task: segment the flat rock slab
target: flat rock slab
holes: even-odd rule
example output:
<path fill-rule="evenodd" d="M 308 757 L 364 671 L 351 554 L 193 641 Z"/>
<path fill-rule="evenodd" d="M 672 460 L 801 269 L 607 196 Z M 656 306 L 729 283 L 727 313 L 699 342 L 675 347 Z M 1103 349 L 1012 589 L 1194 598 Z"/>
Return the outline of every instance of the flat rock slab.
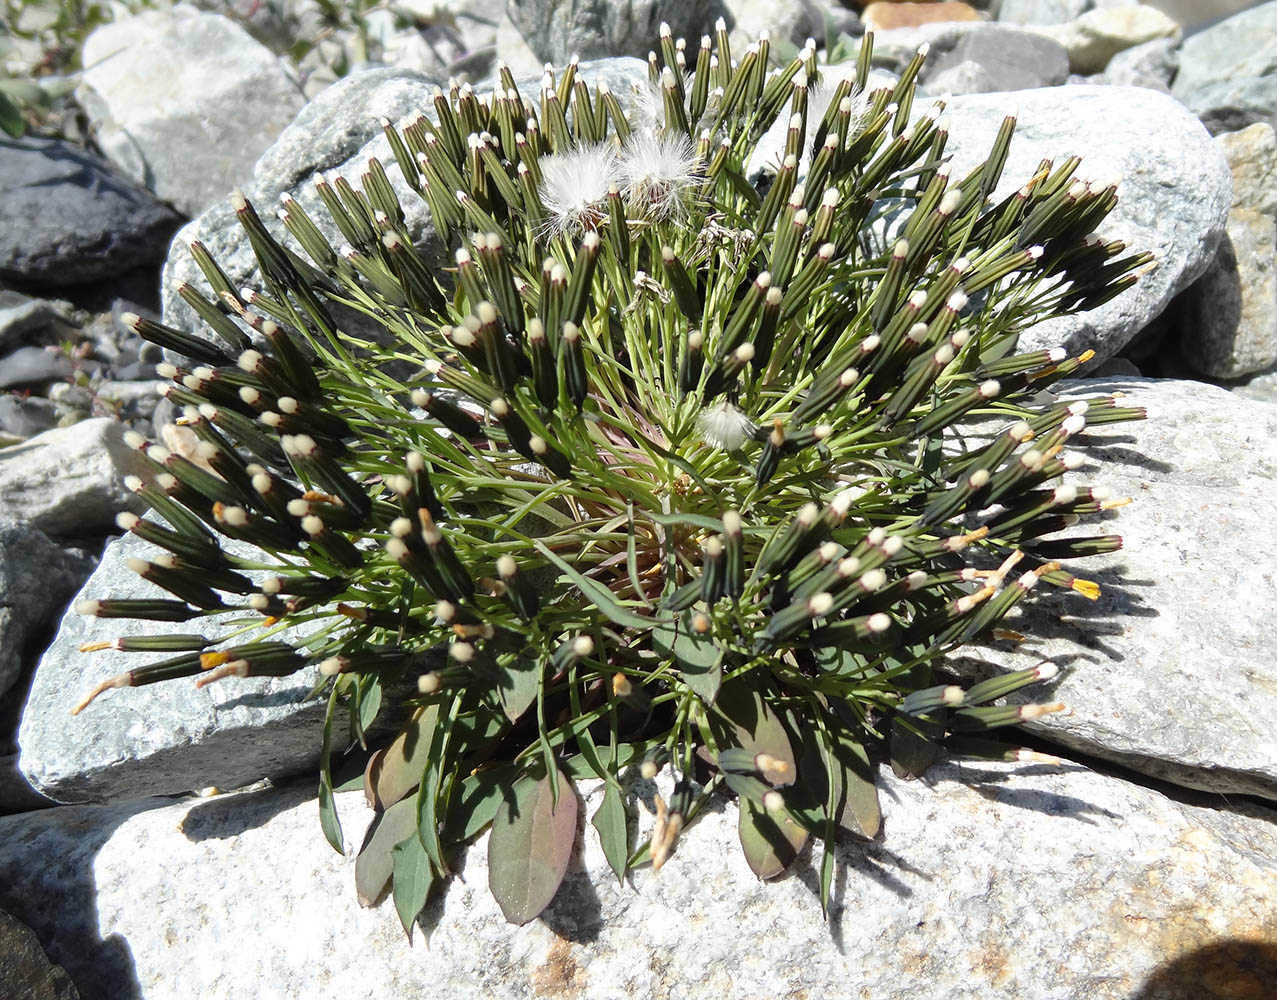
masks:
<path fill-rule="evenodd" d="M 199 619 L 183 624 L 85 617 L 76 613 L 73 604 L 37 668 L 19 732 L 20 768 L 33 787 L 56 802 L 114 801 L 185 792 L 210 786 L 237 789 L 263 778 L 291 776 L 313 767 L 318 758 L 327 700 L 303 701 L 320 677 L 314 666 L 290 677 L 236 679 L 195 689 L 194 679 L 108 691 L 74 719 L 68 714 L 86 693 L 103 680 L 172 655 L 127 653 L 109 650 L 81 654 L 79 645 L 127 636 L 201 631 Z M 126 567 L 127 557 L 151 557 L 159 550 L 132 534 L 109 544 L 99 567 L 84 585 L 79 599 L 171 597 Z M 251 547 L 229 542 L 227 549 L 242 555 Z"/>
<path fill-rule="evenodd" d="M 1070 571 L 1100 583 L 1103 595 L 1093 604 L 1076 594 L 1044 588 L 1030 608 L 1006 625 L 1033 638 L 1018 650 L 1002 643 L 965 650 L 951 661 L 963 673 L 979 675 L 1031 666 L 1043 658 L 1058 662 L 1063 673 L 1050 692 L 1027 688 L 1012 701 L 1065 701 L 1073 714 L 1036 720 L 1030 727 L 1054 741 L 1182 785 L 1223 793 L 1245 793 L 1277 799 L 1277 635 L 1270 622 L 1277 603 L 1277 575 L 1270 556 L 1277 544 L 1277 408 L 1202 383 L 1144 379 L 1071 383 L 1072 396 L 1124 391 L 1127 403 L 1148 408 L 1149 420 L 1098 428 L 1085 434 L 1086 453 L 1095 459 L 1072 477 L 1080 485 L 1105 485 L 1135 501 L 1106 522 L 1079 523 L 1072 534 L 1120 533 L 1125 547 L 1116 553 L 1069 562 Z"/>
<path fill-rule="evenodd" d="M 520 929 L 505 923 L 487 888 L 486 838 L 464 856 L 444 897 L 429 904 L 410 948 L 390 905 L 361 911 L 353 890 L 353 863 L 325 845 L 309 789 L 270 790 L 204 801 L 58 809 L 0 819 L 0 904 L 33 927 L 52 959 L 64 965 L 86 1000 L 188 1000 L 192 996 L 247 1000 L 300 997 L 581 998 L 681 997 L 693 1000 L 798 997 L 890 997 L 894 1000 L 1130 1000 L 1135 997 L 1261 996 L 1277 975 L 1272 943 L 1277 934 L 1277 813 L 1244 804 L 1232 812 L 1181 804 L 1150 790 L 1082 769 L 942 762 L 921 782 L 882 777 L 886 835 L 880 842 L 839 847 L 831 919 L 823 919 L 817 893 L 819 858 L 801 857 L 795 873 L 767 885 L 753 877 L 736 844 L 736 806 L 716 801 L 685 833 L 659 877 L 642 868 L 618 886 L 590 828 L 555 901 L 541 918 Z M 359 791 L 337 795 L 348 838 L 355 840 L 370 816 Z M 638 836 L 647 836 L 653 817 L 639 804 Z M 597 786 L 587 792 L 586 817 L 601 799 Z"/>

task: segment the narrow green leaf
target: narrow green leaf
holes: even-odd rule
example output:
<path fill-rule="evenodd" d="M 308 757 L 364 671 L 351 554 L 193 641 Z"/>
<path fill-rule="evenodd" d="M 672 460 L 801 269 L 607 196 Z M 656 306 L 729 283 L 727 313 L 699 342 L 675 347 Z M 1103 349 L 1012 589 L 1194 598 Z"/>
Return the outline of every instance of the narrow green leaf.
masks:
<path fill-rule="evenodd" d="M 650 628 L 661 619 L 641 616 L 623 607 L 605 586 L 586 577 L 553 552 L 541 540 L 534 540 L 535 547 L 562 571 L 569 579 L 589 600 L 593 601 L 603 615 L 615 624 L 623 626 L 645 629 Z"/>
<path fill-rule="evenodd" d="M 322 737 L 318 799 L 321 828 L 329 844 L 340 854 L 344 854 L 344 843 L 340 822 L 336 811 L 334 798 L 331 767 L 331 737 L 337 702 L 337 690 L 335 685 L 330 694 Z"/>
<path fill-rule="evenodd" d="M 355 864 L 355 884 L 360 906 L 369 907 L 375 905 L 389 885 L 393 872 L 392 849 L 404 839 L 415 835 L 416 815 L 413 800 L 404 799 L 383 812 L 376 814 L 367 831 Z"/>
<path fill-rule="evenodd" d="M 355 735 L 361 747 L 367 748 L 366 733 L 378 714 L 382 701 L 382 690 L 379 679 L 375 677 L 361 677 L 355 689 L 355 703 L 351 718 L 355 729 Z"/>
<path fill-rule="evenodd" d="M 429 859 L 419 837 L 413 833 L 392 848 L 393 880 L 392 894 L 396 911 L 410 943 L 415 921 L 425 904 L 434 880 L 434 873 Z"/>
<path fill-rule="evenodd" d="M 619 881 L 623 881 L 629 854 L 629 841 L 627 819 L 623 794 L 618 783 L 613 780 L 607 783 L 602 803 L 590 821 L 598 833 L 605 857 Z"/>
<path fill-rule="evenodd" d="M 489 882 L 491 891 L 509 922 L 518 925 L 526 924 L 540 914 L 553 898 L 565 874 L 575 840 L 578 800 L 574 789 L 566 777 L 557 772 L 540 778 L 526 776 L 515 784 L 514 800 L 496 813 L 489 843 Z M 558 805 L 555 809 L 551 781 L 558 785 Z"/>
<path fill-rule="evenodd" d="M 741 798 L 738 825 L 738 836 L 748 864 L 760 879 L 770 879 L 781 875 L 797 858 L 808 838 L 808 832 L 782 811 L 770 813 L 749 799 Z"/>
<path fill-rule="evenodd" d="M 506 718 L 515 723 L 536 700 L 539 680 L 544 670 L 544 660 L 534 651 L 526 649 L 509 663 L 499 667 L 498 693 Z"/>

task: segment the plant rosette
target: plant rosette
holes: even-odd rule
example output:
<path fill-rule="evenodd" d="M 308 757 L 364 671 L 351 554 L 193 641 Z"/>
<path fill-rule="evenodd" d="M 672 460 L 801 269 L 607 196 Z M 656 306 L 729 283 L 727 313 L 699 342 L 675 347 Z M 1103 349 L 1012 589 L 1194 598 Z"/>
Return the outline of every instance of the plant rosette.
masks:
<path fill-rule="evenodd" d="M 1014 353 L 1018 333 L 1045 317 L 1094 307 L 1131 285 L 1153 257 L 1091 235 L 1117 202 L 1116 184 L 1078 177 L 1078 159 L 1044 163 L 1009 196 L 993 199 L 1016 122 L 1007 117 L 986 160 L 964 177 L 950 175 L 943 101 L 912 116 L 921 50 L 893 87 L 866 91 L 873 35 L 866 35 L 854 78 L 824 81 L 813 45 L 775 68 L 767 37 L 733 57 L 722 24 L 694 50 L 664 31 L 645 80 L 626 101 L 579 78 L 575 60 L 525 97 L 506 68 L 489 97 L 457 85 L 409 122 L 383 124 L 394 162 L 370 160 L 361 178 L 316 177 L 317 193 L 345 242 L 337 247 L 290 197 L 269 226 L 241 194 L 234 205 L 261 267 L 259 288 L 235 288 L 200 243 L 191 245 L 209 289 L 179 289 L 212 330 L 212 340 L 133 316 L 134 330 L 190 362 L 164 369 L 192 446 L 177 452 L 135 437 L 152 473 L 130 483 L 159 516 L 123 524 L 161 550 L 133 567 L 170 597 L 82 602 L 84 614 L 192 623 L 183 634 L 119 638 L 114 647 L 164 655 L 96 686 L 76 711 L 106 690 L 167 680 L 286 675 L 318 663 L 330 709 L 323 741 L 319 806 L 325 836 L 341 851 L 331 768 L 391 703 L 411 720 L 395 741 L 370 753 L 363 781 L 375 817 L 355 866 L 359 899 L 369 905 L 389 891 L 406 929 L 450 870 L 455 852 L 490 825 L 491 888 L 510 921 L 531 921 L 554 897 L 576 837 L 579 777 L 601 778 L 606 790 L 589 820 L 618 879 L 635 865 L 661 866 L 708 797 L 720 788 L 738 797 L 741 848 L 760 878 L 780 875 L 810 841 L 878 834 L 875 762 L 918 776 L 941 752 L 1005 759 L 1048 759 L 1000 739 L 997 730 L 1063 705 L 998 706 L 1001 696 L 1054 675 L 1052 663 L 964 686 L 945 682 L 943 655 L 985 636 L 1037 587 L 1099 593 L 1063 563 L 1121 546 L 1116 535 L 1060 533 L 1116 504 L 1101 491 L 1058 482 L 1082 461 L 1074 440 L 1085 427 L 1143 417 L 1111 397 L 1061 403 L 1042 391 L 1086 362 L 1059 350 Z M 453 266 L 434 270 L 406 233 L 391 171 L 427 204 Z M 673 772 L 649 839 L 631 842 L 623 777 Z M 911 206 L 898 238 L 883 250 L 874 232 L 882 204 Z M 784 149 L 760 176 L 747 168 L 761 138 L 781 121 Z M 966 420 L 997 421 L 1000 431 L 971 448 L 949 429 Z M 384 329 L 375 342 L 355 336 L 334 318 L 352 310 Z M 828 904 L 835 852 L 822 852 L 821 897 Z M 333 711 L 349 702 L 352 732 L 334 732 Z M 226 538 L 256 546 L 256 558 L 227 552 Z"/>

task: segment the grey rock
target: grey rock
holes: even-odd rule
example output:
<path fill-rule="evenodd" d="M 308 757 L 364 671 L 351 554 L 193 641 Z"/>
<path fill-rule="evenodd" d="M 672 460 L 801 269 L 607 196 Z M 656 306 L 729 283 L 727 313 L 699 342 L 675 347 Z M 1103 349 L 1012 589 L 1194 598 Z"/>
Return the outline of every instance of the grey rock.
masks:
<path fill-rule="evenodd" d="M 63 141 L 34 137 L 15 139 L 0 138 L 0 279 L 30 287 L 63 288 L 119 275 L 137 266 L 162 261 L 168 239 L 179 223 L 179 217 L 142 188 L 116 175 L 106 162 Z"/>
<path fill-rule="evenodd" d="M 25 442 L 0 449 L 0 508 L 8 517 L 24 521 L 53 536 L 80 537 L 111 529 L 116 513 L 126 509 L 140 510 L 140 500 L 124 488 L 121 477 L 145 471 L 144 459 L 123 443 L 123 426 L 108 418 L 95 418 L 70 427 L 47 431 Z"/>
<path fill-rule="evenodd" d="M 24 346 L 0 358 L 0 389 L 36 387 L 55 380 L 65 379 L 72 374 L 72 365 L 65 355 L 34 346 Z"/>
<path fill-rule="evenodd" d="M 1240 131 L 1217 136 L 1216 141 L 1224 153 L 1231 167 L 1233 178 L 1233 207 L 1249 209 L 1270 216 L 1277 216 L 1277 137 L 1272 126 L 1266 123 L 1258 123 Z"/>
<path fill-rule="evenodd" d="M 29 334 L 45 331 L 51 328 L 70 328 L 68 321 L 72 307 L 68 303 L 38 298 L 31 298 L 18 292 L 0 288 L 0 351 L 6 351 L 30 340 Z"/>
<path fill-rule="evenodd" d="M 1229 391 L 1242 398 L 1270 405 L 1277 405 L 1277 371 L 1269 371 L 1230 386 Z"/>
<path fill-rule="evenodd" d="M 0 399 L 0 431 L 18 438 L 24 439 L 32 437 L 56 426 L 58 422 L 58 411 L 54 404 L 48 400 L 40 397 L 32 397 L 24 398 L 18 395 L 2 395 Z"/>
<path fill-rule="evenodd" d="M 1156 8 L 1145 4 L 1091 10 L 1066 24 L 1034 26 L 1030 29 L 1056 41 L 1068 51 L 1070 66 L 1075 73 L 1088 74 L 1101 72 L 1117 53 L 1158 38 L 1180 39 L 1182 33 L 1179 25 Z"/>
<path fill-rule="evenodd" d="M 63 550 L 37 529 L 0 517 L 0 697 L 10 688 L 21 673 L 25 661 L 38 650 L 30 647 L 39 639 L 46 639 L 69 600 L 92 570 L 92 560 Z"/>
<path fill-rule="evenodd" d="M 954 96 L 981 93 L 990 93 L 1002 90 L 988 70 L 976 61 L 965 61 L 950 65 L 943 70 L 930 76 L 920 89 L 932 95 L 938 96 L 946 94 Z"/>
<path fill-rule="evenodd" d="M 1062 84 L 1069 74 L 1068 52 L 1056 42 L 1033 33 L 990 24 L 982 30 L 966 32 L 951 49 L 927 60 L 923 80 L 931 92 L 942 93 L 944 88 L 933 78 L 965 62 L 974 62 L 984 69 L 992 85 L 984 88 L 984 92 L 1021 90 Z"/>
<path fill-rule="evenodd" d="M 83 53 L 84 71 L 78 97 L 95 122 L 97 139 L 107 156 L 130 176 L 188 215 L 196 215 L 250 175 L 253 163 L 305 103 L 300 89 L 280 61 L 242 28 L 226 18 L 181 4 L 167 10 L 151 10 L 104 25 L 87 38 Z"/>
<path fill-rule="evenodd" d="M 1205 127 L 1214 135 L 1242 130 L 1256 123 L 1265 123 L 1277 128 L 1277 73 L 1262 77 L 1249 77 L 1215 82 L 1177 95 L 1200 119 Z"/>
<path fill-rule="evenodd" d="M 284 192 L 291 193 L 335 246 L 344 242 L 309 180 L 319 170 L 347 177 L 356 186 L 369 158 L 376 155 L 382 162 L 406 212 L 406 227 L 414 241 L 429 253 L 439 250 L 426 202 L 406 186 L 378 122 L 380 116 L 396 122 L 430 108 L 434 82 L 418 74 L 382 68 L 343 79 L 310 103 L 257 162 L 253 181 L 244 187 L 268 227 L 289 244 L 291 239 L 270 210 Z M 204 278 L 186 249 L 191 240 L 201 239 L 237 287 L 258 282 L 256 261 L 228 202 L 213 207 L 179 232 L 165 267 L 162 292 L 165 323 L 203 335 L 204 325 L 175 290 L 182 280 L 204 289 Z M 631 80 L 645 79 L 646 65 L 627 57 L 580 64 L 579 76 L 592 83 L 605 79 L 619 96 L 629 95 Z M 349 317 L 353 329 L 375 337 L 376 331 L 353 315 Z M 540 76 L 519 82 L 522 93 L 532 92 Z"/>
<path fill-rule="evenodd" d="M 11 1000 L 78 1000 L 79 995 L 65 970 L 49 961 L 33 931 L 8 913 L 0 909 L 0 983 L 4 984 L 6 995 Z"/>
<path fill-rule="evenodd" d="M 997 21 L 1017 25 L 1042 25 L 1067 23 L 1075 19 L 1091 8 L 1090 0 L 1003 0 L 998 4 Z"/>
<path fill-rule="evenodd" d="M 1215 378 L 1233 379 L 1263 371 L 1277 361 L 1277 223 L 1273 218 L 1251 210 L 1236 208 L 1230 212 L 1227 229 L 1214 261 L 1201 278 L 1178 300 L 1181 354 L 1196 371 Z"/>
<path fill-rule="evenodd" d="M 826 921 L 817 894 L 819 859 L 803 857 L 793 876 L 761 884 L 747 868 L 736 841 L 737 807 L 716 798 L 684 832 L 674 855 L 659 876 L 642 867 L 618 885 L 588 824 L 563 886 L 543 917 L 519 929 L 506 924 L 488 891 L 487 835 L 458 860 L 459 876 L 429 905 L 411 950 L 389 903 L 364 912 L 353 894 L 353 860 L 336 854 L 323 842 L 310 789 L 280 789 L 193 801 L 65 808 L 0 819 L 0 902 L 28 924 L 91 1000 L 378 996 L 521 1000 L 531 997 L 685 997 L 689 1000 L 862 996 L 912 1000 L 1127 1000 L 1165 984 L 1168 955 L 1185 957 L 1190 972 L 1198 948 L 1266 940 L 1277 898 L 1277 842 L 1272 811 L 1240 802 L 1227 810 L 1177 803 L 1160 793 L 1086 770 L 945 761 L 916 783 L 883 776 L 884 839 L 837 847 L 832 912 Z M 348 842 L 356 844 L 369 815 L 358 791 L 336 795 Z M 639 838 L 651 831 L 650 790 L 635 805 Z M 596 785 L 583 785 L 587 817 L 602 798 Z M 1260 943 L 1254 982 L 1270 972 Z"/>
<path fill-rule="evenodd" d="M 724 0 L 732 30 L 730 38 L 734 52 L 740 45 L 740 51 L 757 40 L 761 31 L 768 30 L 772 39 L 781 39 L 801 47 L 809 36 L 823 43 L 827 36 L 836 37 L 841 33 L 854 33 L 859 25 L 859 18 L 851 11 L 830 0 L 796 0 L 790 3 L 778 4 L 770 0 Z M 689 49 L 700 37 L 688 35 L 687 40 Z"/>
<path fill-rule="evenodd" d="M 995 200 L 1012 192 L 1033 174 L 1043 157 L 1059 161 L 1076 152 L 1084 155 L 1081 173 L 1090 176 L 1105 174 L 1122 178 L 1119 205 L 1101 227 L 1101 235 L 1125 240 L 1132 249 L 1159 249 L 1163 254 L 1157 269 L 1142 278 L 1134 288 L 1092 311 L 1050 319 L 1024 332 L 1019 343 L 1023 351 L 1064 345 L 1072 354 L 1093 348 L 1097 365 L 1115 354 L 1205 270 L 1213 257 L 1224 227 L 1230 196 L 1230 177 L 1226 159 L 1193 117 L 1172 98 L 1141 88 L 1079 86 L 1025 91 L 1013 95 L 1019 109 L 1018 125 Z M 986 158 L 1010 99 L 996 94 L 957 97 L 949 104 L 950 138 L 945 152 L 953 156 L 953 177 L 960 177 Z"/>
<path fill-rule="evenodd" d="M 166 654 L 135 654 L 108 649 L 88 654 L 79 652 L 81 644 L 112 640 L 122 634 L 147 635 L 199 631 L 200 622 L 180 624 L 85 617 L 77 613 L 74 603 L 62 620 L 58 633 L 37 667 L 19 733 L 22 772 L 37 791 L 59 802 L 112 801 L 183 792 L 211 786 L 237 789 L 264 778 L 276 779 L 312 769 L 318 760 L 326 700 L 304 701 L 320 677 L 315 665 L 289 677 L 237 679 L 196 689 L 194 679 L 107 692 L 73 720 L 67 713 L 100 681 L 164 658 Z M 131 534 L 112 542 L 76 600 L 171 597 L 127 568 L 126 558 L 154 556 L 156 548 Z M 244 543 L 227 541 L 224 548 L 232 554 L 268 563 L 271 557 Z M 276 636 L 282 641 L 301 642 L 307 634 L 301 625 Z M 343 732 L 348 720 L 339 716 L 334 732 Z M 254 580 L 266 574 L 250 570 Z"/>
<path fill-rule="evenodd" d="M 1173 92 L 1178 96 L 1184 97 L 1210 84 L 1246 78 L 1263 77 L 1277 71 L 1277 2 L 1268 2 L 1237 14 L 1186 39 L 1181 49 L 1179 70 L 1173 85 Z"/>
<path fill-rule="evenodd" d="M 618 56 L 644 57 L 658 43 L 660 23 L 669 23 L 674 36 L 692 40 L 712 31 L 715 19 L 724 13 L 721 0 L 510 0 L 507 9 L 508 15 L 540 60 L 563 64 L 574 54 L 584 59 Z"/>
<path fill-rule="evenodd" d="M 1169 92 L 1171 82 L 1178 67 L 1178 41 L 1173 38 L 1158 38 L 1119 52 L 1110 59 L 1103 72 L 1104 80 L 1112 85 L 1146 87 L 1164 92 Z"/>
<path fill-rule="evenodd" d="M 997 642 L 953 657 L 950 664 L 969 676 L 1030 666 L 1048 658 L 1063 671 L 1050 692 L 1020 692 L 1011 701 L 1064 701 L 1073 711 L 1030 722 L 1029 727 L 1053 741 L 1187 787 L 1277 799 L 1277 642 L 1268 622 L 1277 601 L 1277 577 L 1269 560 L 1255 556 L 1277 546 L 1277 457 L 1270 445 L 1277 437 L 1277 407 L 1232 396 L 1224 389 L 1196 382 L 1148 379 L 1082 380 L 1067 386 L 1067 398 L 1121 391 L 1124 405 L 1146 406 L 1149 419 L 1086 431 L 1087 452 L 1096 462 L 1071 475 L 1078 485 L 1104 485 L 1134 501 L 1108 523 L 1083 523 L 1070 531 L 1077 534 L 1118 533 L 1125 543 L 1117 553 L 1069 562 L 1069 571 L 1099 583 L 1103 594 L 1093 603 L 1069 591 L 1047 590 L 1007 626 L 1032 637 L 1021 649 Z"/>

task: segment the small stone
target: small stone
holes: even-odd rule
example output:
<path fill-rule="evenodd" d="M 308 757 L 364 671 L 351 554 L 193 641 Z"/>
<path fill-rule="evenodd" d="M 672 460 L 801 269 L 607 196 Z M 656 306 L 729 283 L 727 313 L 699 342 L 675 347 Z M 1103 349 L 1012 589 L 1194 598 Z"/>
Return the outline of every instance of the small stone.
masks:
<path fill-rule="evenodd" d="M 997 21 L 1017 25 L 1042 25 L 1067 23 L 1077 18 L 1092 6 L 1090 0 L 1001 0 L 997 14 Z"/>
<path fill-rule="evenodd" d="M 52 402 L 40 397 L 24 397 L 10 394 L 0 396 L 0 431 L 17 438 L 24 439 L 32 437 L 56 426 L 58 422 L 58 410 Z"/>
<path fill-rule="evenodd" d="M 180 3 L 171 9 L 149 10 L 108 23 L 92 33 L 84 45 L 82 83 L 77 95 L 96 124 L 96 138 L 107 156 L 127 174 L 188 215 L 196 215 L 252 175 L 254 161 L 305 104 L 302 92 L 279 59 L 230 19 Z"/>
<path fill-rule="evenodd" d="M 1154 7 L 1143 4 L 1092 10 L 1063 25 L 1036 26 L 1031 29 L 1060 43 L 1068 51 L 1071 69 L 1076 73 L 1089 74 L 1101 72 L 1117 53 L 1158 38 L 1180 39 L 1182 33 L 1178 24 Z"/>
<path fill-rule="evenodd" d="M 72 366 L 66 355 L 35 346 L 21 347 L 0 359 L 0 389 L 39 387 L 55 380 L 68 378 L 72 373 Z"/>
<path fill-rule="evenodd" d="M 140 510 L 142 503 L 122 486 L 122 476 L 146 472 L 145 460 L 123 442 L 123 425 L 108 418 L 96 418 L 65 428 L 47 431 L 21 444 L 0 449 L 0 509 L 9 517 L 27 522 L 53 536 L 80 537 L 113 528 L 115 515 L 123 509 Z"/>
<path fill-rule="evenodd" d="M 123 274 L 133 268 L 162 260 L 169 239 L 181 219 L 144 189 L 116 175 L 107 162 L 63 141 L 30 136 L 0 142 L 0 280 L 16 282 L 26 287 L 65 288 Z"/>
<path fill-rule="evenodd" d="M 1148 87 L 1169 94 L 1170 84 L 1178 66 L 1178 41 L 1170 37 L 1155 39 L 1119 52 L 1110 59 L 1103 72 L 1104 80 L 1111 85 Z"/>
<path fill-rule="evenodd" d="M 1231 209 L 1225 234 L 1215 258 L 1205 274 L 1178 299 L 1173 313 L 1178 319 L 1181 353 L 1195 370 L 1210 377 L 1233 379 L 1265 370 L 1277 360 L 1277 224 L 1272 217 L 1245 208 Z"/>
<path fill-rule="evenodd" d="M 68 303 L 38 298 L 32 298 L 8 289 L 0 289 L 0 352 L 9 350 L 27 342 L 30 334 L 44 331 L 52 327 L 71 328 L 68 321 L 71 307 Z"/>
<path fill-rule="evenodd" d="M 943 0 L 929 3 L 913 2 L 884 2 L 880 0 L 866 6 L 860 17 L 866 28 L 881 31 L 918 27 L 925 24 L 959 21 L 981 21 L 980 14 L 973 6 L 960 0 Z"/>

